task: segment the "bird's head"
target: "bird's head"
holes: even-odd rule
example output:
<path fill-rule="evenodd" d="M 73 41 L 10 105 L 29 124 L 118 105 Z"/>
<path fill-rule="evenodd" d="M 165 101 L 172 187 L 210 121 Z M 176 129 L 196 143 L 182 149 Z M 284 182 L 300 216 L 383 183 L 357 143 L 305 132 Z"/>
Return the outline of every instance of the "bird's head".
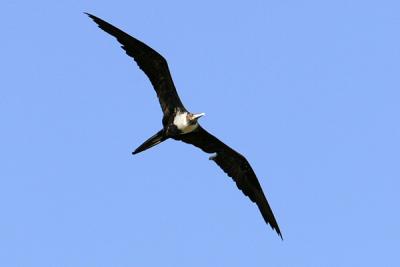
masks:
<path fill-rule="evenodd" d="M 198 113 L 194 114 L 192 113 L 188 113 L 187 116 L 187 121 L 191 124 L 196 124 L 198 119 L 206 114 L 204 113 Z"/>

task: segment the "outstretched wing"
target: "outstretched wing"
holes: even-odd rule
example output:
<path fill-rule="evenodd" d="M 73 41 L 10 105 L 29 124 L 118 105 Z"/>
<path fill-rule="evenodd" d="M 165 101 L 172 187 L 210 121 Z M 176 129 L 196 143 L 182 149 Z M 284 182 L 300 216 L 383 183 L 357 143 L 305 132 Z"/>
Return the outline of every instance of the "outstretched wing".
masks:
<path fill-rule="evenodd" d="M 200 126 L 194 131 L 187 134 L 180 135 L 175 138 L 186 143 L 191 144 L 201 149 L 207 153 L 216 153 L 216 155 L 210 158 L 217 163 L 228 176 L 232 177 L 240 190 L 254 202 L 256 203 L 266 223 L 270 225 L 278 234 L 282 238 L 281 232 L 271 209 L 267 201 L 256 175 L 245 157 L 238 153 L 209 133 Z"/>
<path fill-rule="evenodd" d="M 178 107 L 185 112 L 185 109 L 177 93 L 168 66 L 167 61 L 157 52 L 142 42 L 131 36 L 119 29 L 99 18 L 89 13 L 85 13 L 103 30 L 116 38 L 128 55 L 134 59 L 150 80 L 157 94 L 164 115 L 172 114 L 175 108 Z"/>

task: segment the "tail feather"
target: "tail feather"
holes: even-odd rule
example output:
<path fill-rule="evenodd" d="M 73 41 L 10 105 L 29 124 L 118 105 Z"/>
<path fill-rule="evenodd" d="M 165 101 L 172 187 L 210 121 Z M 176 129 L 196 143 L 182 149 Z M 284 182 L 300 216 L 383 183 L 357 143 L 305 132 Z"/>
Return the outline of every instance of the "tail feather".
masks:
<path fill-rule="evenodd" d="M 137 154 L 154 146 L 166 140 L 167 138 L 164 136 L 163 131 L 163 130 L 161 130 L 147 140 L 141 145 L 137 148 L 135 150 L 132 154 Z"/>

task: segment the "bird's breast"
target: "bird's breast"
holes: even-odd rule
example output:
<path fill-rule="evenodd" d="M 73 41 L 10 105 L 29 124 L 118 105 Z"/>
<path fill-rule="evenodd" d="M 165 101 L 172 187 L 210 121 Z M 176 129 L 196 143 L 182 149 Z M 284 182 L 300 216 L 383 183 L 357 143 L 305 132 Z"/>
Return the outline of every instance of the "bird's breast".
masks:
<path fill-rule="evenodd" d="M 182 129 L 180 129 L 183 135 L 184 134 L 189 133 L 195 130 L 198 126 L 197 122 L 196 124 L 191 124 L 187 126 Z"/>

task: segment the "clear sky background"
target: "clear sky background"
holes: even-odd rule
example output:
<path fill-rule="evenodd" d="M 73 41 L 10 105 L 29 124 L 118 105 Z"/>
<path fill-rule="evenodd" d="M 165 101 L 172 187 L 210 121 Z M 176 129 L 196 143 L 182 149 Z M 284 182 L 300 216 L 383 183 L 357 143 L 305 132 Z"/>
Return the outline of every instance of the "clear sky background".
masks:
<path fill-rule="evenodd" d="M 0 266 L 289 266 L 400 266 L 400 161 L 400 1 L 210 1 L 27 1 L 3 0 L 0 6 L 1 39 L 0 64 Z M 191 111 L 208 113 L 201 121 L 204 127 L 247 157 L 257 174 L 276 216 L 284 237 L 284 242 L 264 222 L 257 208 L 237 189 L 235 184 L 203 152 L 186 144 L 170 141 L 136 156 L 131 155 L 132 150 L 161 128 L 161 111 L 151 84 L 132 59 L 125 55 L 116 40 L 102 31 L 85 15 L 84 11 L 97 15 L 147 43 L 166 57 L 182 100 Z"/>

